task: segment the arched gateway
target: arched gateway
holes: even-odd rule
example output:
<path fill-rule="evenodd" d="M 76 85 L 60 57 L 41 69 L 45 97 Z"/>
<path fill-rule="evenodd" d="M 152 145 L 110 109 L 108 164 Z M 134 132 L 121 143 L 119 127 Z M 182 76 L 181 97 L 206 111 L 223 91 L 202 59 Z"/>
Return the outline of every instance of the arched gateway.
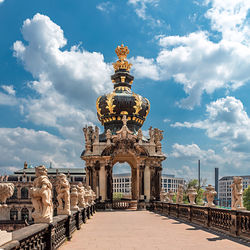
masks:
<path fill-rule="evenodd" d="M 147 201 L 160 199 L 161 164 L 166 158 L 161 149 L 161 140 L 163 139 L 162 130 L 149 128 L 149 138 L 144 137 L 141 128 L 149 112 L 150 104 L 147 99 L 131 91 L 131 87 L 134 77 L 129 74 L 131 65 L 126 59 L 129 52 L 127 46 L 122 45 L 117 47 L 115 51 L 119 59 L 113 66 L 115 70 L 115 74 L 110 77 L 114 85 L 114 92 L 101 96 L 97 100 L 96 105 L 98 118 L 104 127 L 104 133 L 99 134 L 98 126 L 94 128 L 90 126 L 83 129 L 85 138 L 85 149 L 80 157 L 86 162 L 86 183 L 91 186 L 101 201 L 112 201 L 112 168 L 118 162 L 122 163 L 127 162 L 131 167 L 132 178 L 131 191 L 133 200 L 143 200 Z"/>

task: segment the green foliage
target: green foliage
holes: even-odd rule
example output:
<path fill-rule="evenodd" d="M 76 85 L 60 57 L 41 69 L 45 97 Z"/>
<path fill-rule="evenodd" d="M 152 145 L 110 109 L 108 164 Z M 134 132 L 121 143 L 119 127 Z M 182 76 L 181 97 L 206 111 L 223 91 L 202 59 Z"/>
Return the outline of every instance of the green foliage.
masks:
<path fill-rule="evenodd" d="M 250 210 L 250 186 L 247 186 L 249 187 L 245 189 L 243 193 L 243 203 L 244 207 L 248 210 Z"/>
<path fill-rule="evenodd" d="M 121 200 L 121 199 L 123 196 L 123 194 L 118 192 L 117 193 L 113 193 L 113 200 Z"/>
<path fill-rule="evenodd" d="M 175 193 L 173 197 L 173 203 L 176 203 L 176 198 L 177 194 Z"/>

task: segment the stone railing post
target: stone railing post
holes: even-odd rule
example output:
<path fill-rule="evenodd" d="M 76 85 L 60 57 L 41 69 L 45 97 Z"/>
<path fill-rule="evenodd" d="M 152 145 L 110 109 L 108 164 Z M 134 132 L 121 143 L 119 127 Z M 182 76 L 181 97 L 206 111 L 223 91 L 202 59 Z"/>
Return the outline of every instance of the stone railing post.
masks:
<path fill-rule="evenodd" d="M 77 211 L 76 215 L 75 216 L 76 222 L 76 226 L 77 230 L 80 230 L 81 226 L 80 225 L 80 211 Z"/>
<path fill-rule="evenodd" d="M 65 233 L 68 240 L 70 241 L 72 237 L 71 235 L 70 228 L 71 215 L 69 215 L 66 222 L 66 232 Z"/>
<path fill-rule="evenodd" d="M 176 215 L 178 219 L 179 217 L 179 212 L 180 214 L 179 209 L 179 204 L 175 204 L 176 208 Z"/>
<path fill-rule="evenodd" d="M 231 219 L 230 234 L 234 236 L 238 236 L 239 234 L 239 226 L 240 222 L 239 221 L 240 218 L 238 212 L 239 211 L 231 210 Z"/>
<path fill-rule="evenodd" d="M 193 210 L 191 205 L 189 205 L 189 221 L 192 222 L 192 220 Z"/>

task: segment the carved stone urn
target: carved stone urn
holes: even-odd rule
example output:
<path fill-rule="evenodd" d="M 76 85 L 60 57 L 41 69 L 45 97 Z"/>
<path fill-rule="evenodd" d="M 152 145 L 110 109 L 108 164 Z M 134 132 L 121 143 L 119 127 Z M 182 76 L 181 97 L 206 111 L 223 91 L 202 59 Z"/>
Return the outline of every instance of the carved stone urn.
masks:
<path fill-rule="evenodd" d="M 194 187 L 190 187 L 187 192 L 189 200 L 189 204 L 191 205 L 195 205 L 196 203 L 195 204 L 195 199 L 197 195 L 197 192 L 195 188 Z"/>
<path fill-rule="evenodd" d="M 72 186 L 71 190 L 70 199 L 71 211 L 77 211 L 79 210 L 78 203 L 78 195 L 77 188 L 76 186 Z"/>
<path fill-rule="evenodd" d="M 206 187 L 206 191 L 204 193 L 205 198 L 206 196 L 207 202 L 206 206 L 209 207 L 215 207 L 215 206 L 214 202 L 213 204 L 214 198 L 217 194 L 217 192 L 216 192 L 214 187 L 210 184 Z"/>

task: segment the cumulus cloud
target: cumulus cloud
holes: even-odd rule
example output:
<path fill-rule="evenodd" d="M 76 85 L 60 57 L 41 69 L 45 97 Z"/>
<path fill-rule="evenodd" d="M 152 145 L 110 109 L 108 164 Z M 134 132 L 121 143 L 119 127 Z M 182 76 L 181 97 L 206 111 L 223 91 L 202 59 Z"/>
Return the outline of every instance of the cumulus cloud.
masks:
<path fill-rule="evenodd" d="M 14 106 L 18 104 L 18 102 L 17 98 L 16 98 L 12 95 L 7 94 L 0 92 L 0 105 Z"/>
<path fill-rule="evenodd" d="M 22 34 L 27 43 L 27 45 L 20 41 L 16 41 L 13 46 L 15 56 L 22 61 L 26 70 L 30 72 L 36 79 L 50 81 L 57 92 L 63 95 L 72 102 L 84 106 L 89 106 L 98 95 L 111 89 L 112 85 L 110 80 L 111 66 L 105 63 L 103 55 L 97 52 L 89 52 L 77 46 L 72 46 L 69 51 L 61 49 L 67 44 L 67 41 L 60 26 L 51 21 L 49 17 L 38 13 L 31 19 L 25 20 L 22 27 Z"/>
<path fill-rule="evenodd" d="M 2 85 L 1 88 L 10 95 L 11 95 L 15 96 L 16 92 L 14 89 L 13 85 Z"/>
<path fill-rule="evenodd" d="M 201 120 L 194 122 L 185 122 L 183 123 L 177 122 L 171 125 L 173 127 L 177 127 L 196 128 L 204 130 L 209 138 L 217 140 L 221 142 L 223 151 L 227 157 L 234 161 L 234 166 L 240 166 L 242 161 L 246 161 L 250 158 L 248 153 L 250 149 L 250 118 L 244 108 L 242 102 L 234 97 L 228 96 L 228 97 L 219 99 L 207 105 L 206 110 L 207 119 Z"/>
<path fill-rule="evenodd" d="M 247 15 L 250 8 L 250 2 L 243 0 L 226 2 L 228 1 L 211 0 L 205 2 L 211 4 L 211 8 L 206 12 L 206 17 L 210 19 L 212 30 L 220 32 L 221 38 L 218 42 L 214 42 L 211 38 L 211 34 L 207 31 L 199 31 L 188 34 L 184 36 L 158 36 L 160 51 L 156 58 L 146 58 L 138 57 L 134 59 L 134 71 L 137 77 L 142 78 L 146 76 L 154 80 L 167 80 L 172 78 L 178 83 L 182 85 L 188 97 L 178 102 L 179 106 L 184 108 L 191 109 L 200 104 L 202 94 L 205 92 L 209 94 L 213 93 L 217 88 L 226 88 L 235 89 L 249 82 L 250 78 L 249 68 L 250 64 L 248 59 L 250 55 L 250 39 L 249 34 L 250 24 Z M 146 62 L 154 73 L 151 75 L 147 73 L 147 68 L 141 67 L 142 62 Z"/>
<path fill-rule="evenodd" d="M 105 2 L 103 2 L 97 5 L 96 8 L 101 11 L 107 13 L 109 13 L 115 9 L 115 6 L 109 1 Z"/>
<path fill-rule="evenodd" d="M 0 0 L 0 4 L 4 2 L 4 0 Z"/>
<path fill-rule="evenodd" d="M 101 94 L 110 90 L 112 86 L 110 79 L 111 69 L 111 65 L 105 63 L 103 55 L 97 52 L 89 52 L 77 46 L 73 46 L 68 50 L 62 50 L 67 43 L 62 29 L 47 16 L 39 14 L 36 14 L 32 19 L 28 19 L 24 21 L 21 31 L 26 43 L 20 41 L 16 41 L 13 46 L 14 54 L 23 64 L 26 70 L 32 74 L 35 80 L 28 83 L 28 88 L 34 92 L 34 95 L 30 95 L 27 99 L 21 101 L 22 112 L 27 121 L 31 121 L 38 125 L 57 128 L 61 135 L 65 138 L 77 139 L 79 141 L 79 134 L 83 125 L 97 122 L 94 100 Z"/>
<path fill-rule="evenodd" d="M 80 167 L 83 163 L 80 159 L 80 155 L 81 145 L 74 141 L 62 139 L 45 131 L 38 131 L 31 129 L 16 127 L 18 128 L 0 128 L 0 132 L 1 144 L 0 142 L 1 158 L 0 169 L 4 169 L 4 171 L 11 171 L 17 167 L 20 168 L 25 160 L 34 165 L 43 164 L 48 165 L 51 161 L 55 167 Z"/>
<path fill-rule="evenodd" d="M 149 21 L 150 25 L 153 26 L 158 26 L 162 24 L 162 21 L 158 19 L 153 18 L 150 14 L 147 13 L 147 9 L 150 7 L 157 7 L 159 2 L 159 0 L 128 0 L 128 4 L 133 6 L 138 17 L 142 19 L 142 20 L 146 20 Z"/>

